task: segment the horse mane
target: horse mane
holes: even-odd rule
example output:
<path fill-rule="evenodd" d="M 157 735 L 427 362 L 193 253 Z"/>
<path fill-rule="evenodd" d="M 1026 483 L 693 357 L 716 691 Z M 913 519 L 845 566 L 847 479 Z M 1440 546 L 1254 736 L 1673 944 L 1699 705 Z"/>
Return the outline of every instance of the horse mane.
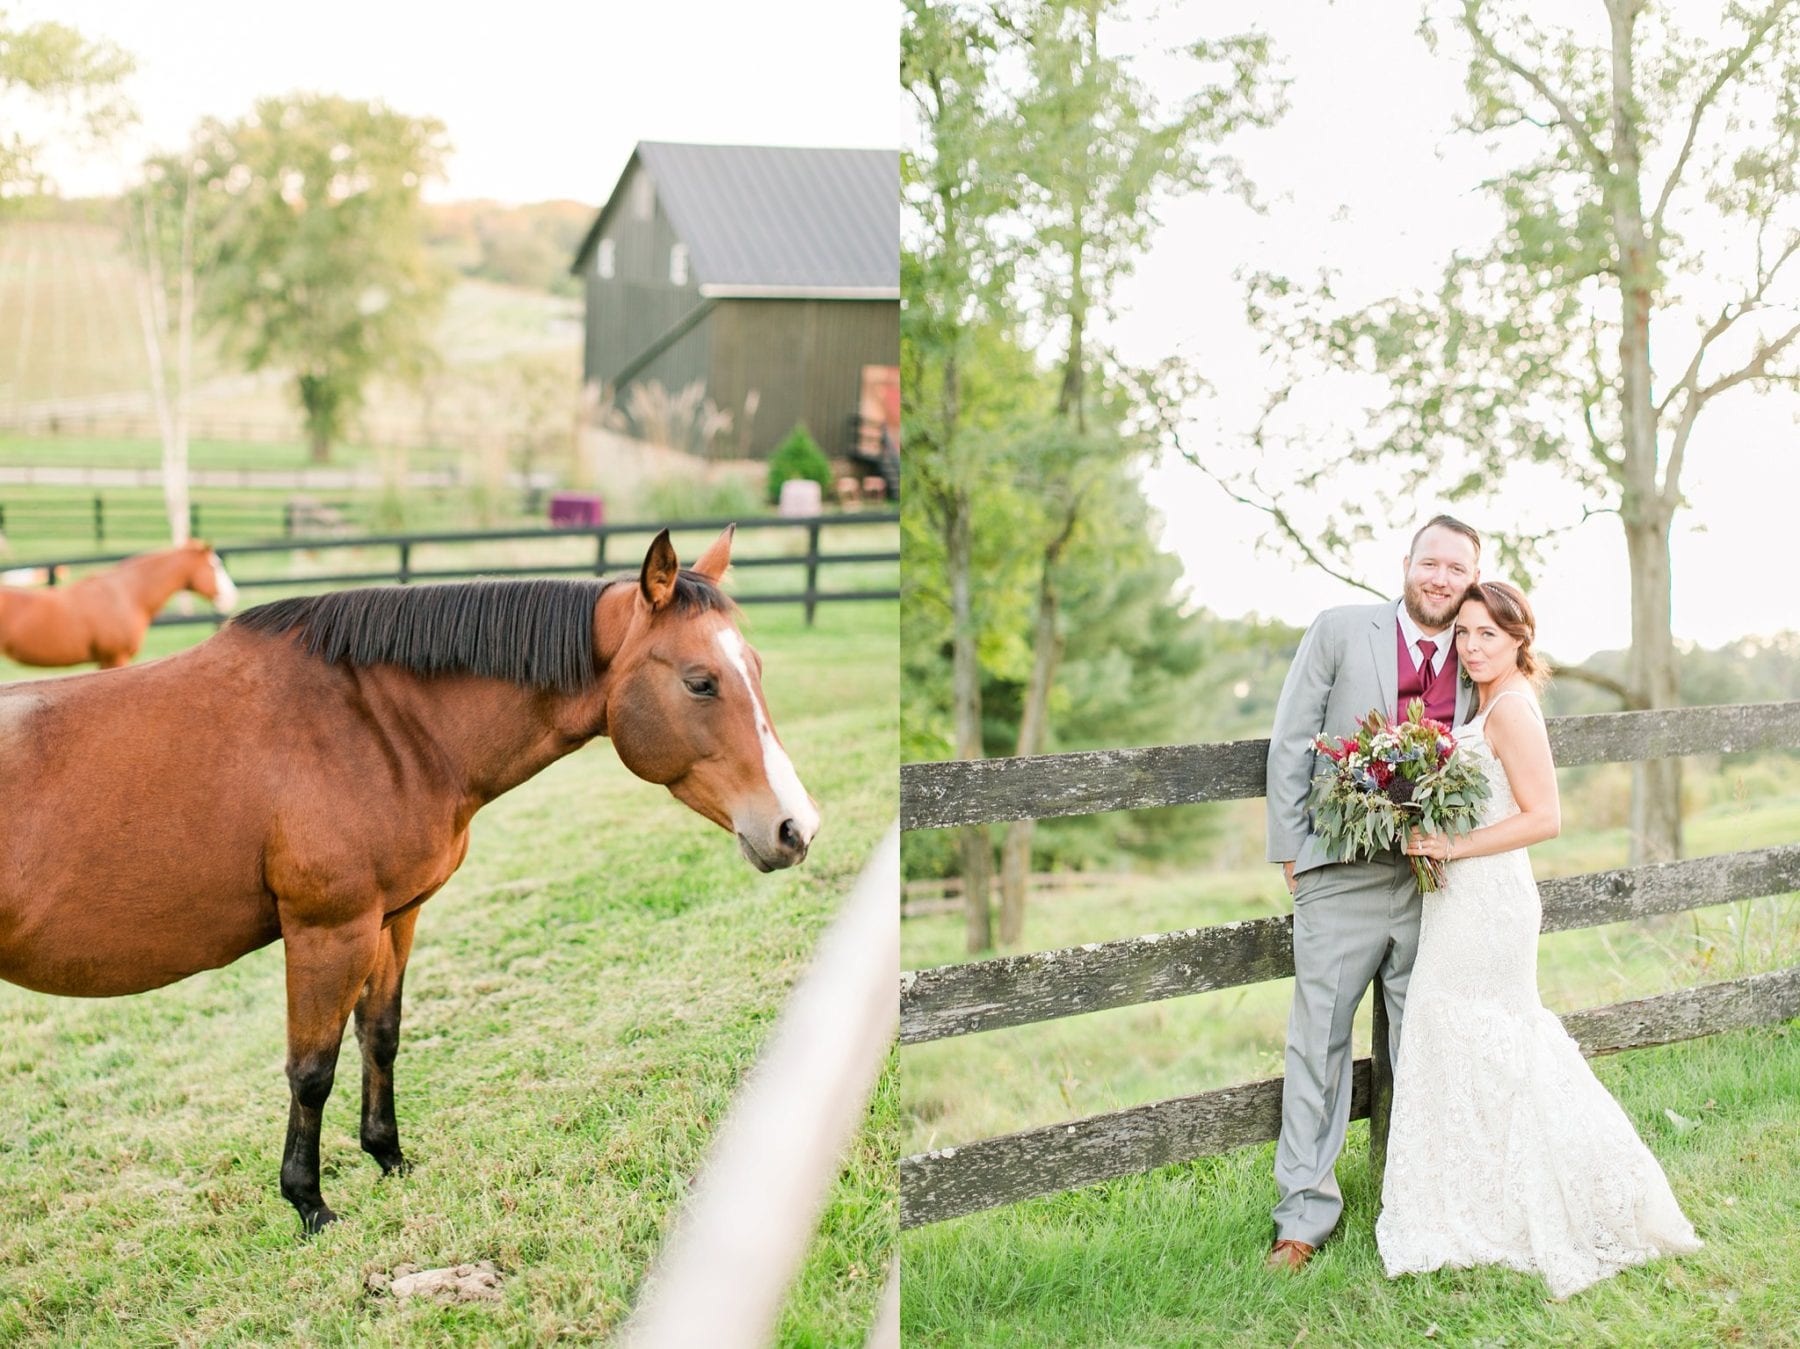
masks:
<path fill-rule="evenodd" d="M 248 609 L 231 620 L 230 626 L 271 634 L 297 632 L 307 652 L 328 662 L 364 666 L 392 664 L 424 676 L 461 673 L 504 680 L 521 686 L 575 692 L 594 681 L 594 610 L 601 594 L 613 585 L 637 583 L 624 580 L 533 579 L 374 587 L 279 600 Z M 678 574 L 672 608 L 677 612 L 730 611 L 735 606 L 711 580 L 686 570 Z"/>

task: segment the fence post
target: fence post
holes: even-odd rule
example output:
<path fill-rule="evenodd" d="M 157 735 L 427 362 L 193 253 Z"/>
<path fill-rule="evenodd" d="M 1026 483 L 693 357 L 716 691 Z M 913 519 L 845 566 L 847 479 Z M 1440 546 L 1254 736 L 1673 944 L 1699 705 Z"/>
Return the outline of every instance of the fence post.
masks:
<path fill-rule="evenodd" d="M 201 509 L 199 503 L 190 501 L 189 506 L 189 538 L 198 537 L 203 533 L 200 526 L 201 516 Z"/>
<path fill-rule="evenodd" d="M 595 562 L 595 573 L 597 577 L 603 575 L 606 567 L 606 556 L 607 534 L 603 530 L 596 533 L 597 543 Z"/>
<path fill-rule="evenodd" d="M 817 601 L 817 578 L 819 563 L 821 522 L 814 520 L 808 524 L 808 549 L 806 563 L 805 604 L 805 622 L 808 627 L 813 626 Z"/>
<path fill-rule="evenodd" d="M 97 492 L 93 500 L 94 522 L 94 535 L 96 543 L 103 543 L 105 535 L 103 496 Z"/>
<path fill-rule="evenodd" d="M 294 531 L 294 502 L 289 499 L 283 502 L 283 536 L 292 538 Z"/>
<path fill-rule="evenodd" d="M 412 545 L 408 542 L 401 542 L 399 546 L 399 563 L 398 580 L 400 584 L 409 584 L 411 579 L 410 554 Z"/>
<path fill-rule="evenodd" d="M 1370 1114 L 1370 1161 L 1376 1192 L 1380 1190 L 1385 1164 L 1392 1105 L 1393 1065 L 1390 1050 L 1390 1029 L 1383 984 L 1378 974 L 1372 985 L 1374 999 L 1372 1036 Z"/>
<path fill-rule="evenodd" d="M 5 509 L 4 504 L 0 504 L 0 535 L 3 535 L 5 531 Z"/>

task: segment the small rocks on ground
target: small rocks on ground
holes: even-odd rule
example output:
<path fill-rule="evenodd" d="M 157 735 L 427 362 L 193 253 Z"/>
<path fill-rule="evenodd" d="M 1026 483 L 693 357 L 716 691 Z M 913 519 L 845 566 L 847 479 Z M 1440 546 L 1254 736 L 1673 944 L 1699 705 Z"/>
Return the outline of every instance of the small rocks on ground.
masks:
<path fill-rule="evenodd" d="M 422 1271 L 414 1264 L 397 1265 L 390 1274 L 377 1271 L 367 1275 L 366 1285 L 374 1294 L 386 1291 L 400 1302 L 419 1295 L 441 1302 L 460 1303 L 479 1301 L 498 1301 L 501 1297 L 501 1275 L 492 1261 L 482 1261 Z"/>

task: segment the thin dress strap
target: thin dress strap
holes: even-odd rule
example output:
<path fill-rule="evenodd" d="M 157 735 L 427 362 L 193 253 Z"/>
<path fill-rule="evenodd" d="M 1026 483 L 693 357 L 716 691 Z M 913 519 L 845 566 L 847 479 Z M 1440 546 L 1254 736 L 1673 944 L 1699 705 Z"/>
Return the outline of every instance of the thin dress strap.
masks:
<path fill-rule="evenodd" d="M 1499 700 L 1507 696 L 1518 696 L 1526 699 L 1533 712 L 1541 722 L 1544 720 L 1541 710 L 1534 696 L 1522 689 L 1511 688 L 1502 691 L 1493 698 L 1482 714 L 1483 717 L 1489 715 Z"/>

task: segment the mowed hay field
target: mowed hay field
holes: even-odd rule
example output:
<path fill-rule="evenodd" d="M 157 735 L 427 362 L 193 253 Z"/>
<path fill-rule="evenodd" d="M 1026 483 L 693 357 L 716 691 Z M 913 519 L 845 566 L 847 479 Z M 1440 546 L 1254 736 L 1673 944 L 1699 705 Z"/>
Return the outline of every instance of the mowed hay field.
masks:
<path fill-rule="evenodd" d="M 323 1192 L 344 1220 L 307 1242 L 276 1181 L 287 1111 L 281 946 L 134 999 L 58 1000 L 0 984 L 0 1344 L 510 1344 L 599 1341 L 617 1327 L 722 1118 L 822 932 L 896 810 L 896 606 L 871 603 L 823 606 L 810 632 L 795 607 L 748 610 L 742 623 L 765 660 L 765 689 L 783 739 L 825 818 L 807 863 L 767 877 L 750 870 L 726 834 L 623 769 L 600 740 L 492 804 L 477 819 L 464 868 L 423 910 L 408 977 L 396 1092 L 401 1137 L 416 1170 L 386 1181 L 357 1145 L 359 1076 L 354 1036 L 349 1034 L 322 1135 Z M 873 1318 L 897 1221 L 892 1179 L 898 1143 L 897 1069 L 890 1061 L 784 1313 L 779 1340 L 792 1345 L 860 1344 Z M 426 1268 L 490 1259 L 505 1276 L 498 1304 L 399 1306 L 364 1281 L 405 1262 Z M 141 660 L 174 650 L 198 634 L 156 629 Z"/>
<path fill-rule="evenodd" d="M 1379 1188 L 1368 1162 L 1366 1124 L 1354 1124 L 1339 1172 L 1348 1206 L 1337 1235 L 1302 1278 L 1278 1281 L 1260 1268 L 1272 1231 L 1272 1144 L 915 1229 L 902 1238 L 904 1335 L 908 1346 L 1395 1345 L 1425 1342 L 1476 1345 L 1800 1344 L 1800 1022 L 1594 1060 L 1595 1069 L 1657 1157 L 1708 1247 L 1697 1256 L 1633 1271 L 1562 1304 L 1549 1303 L 1541 1281 L 1498 1269 L 1385 1280 L 1372 1234 Z M 901 1054 L 904 1155 L 1281 1073 L 1291 981 L 1284 980 L 906 1047 Z M 1548 935 L 1540 947 L 1540 984 L 1546 1004 L 1560 1013 L 1800 964 L 1800 894 L 1746 901 L 1638 924 Z M 1258 864 L 1126 878 L 1084 891 L 1047 891 L 1027 909 L 1026 946 L 1043 949 L 1268 916 L 1289 909 L 1276 869 Z M 1789 843 L 1800 837 L 1800 755 L 1692 763 L 1686 846 L 1691 857 Z M 1623 766 L 1565 776 L 1565 835 L 1533 853 L 1539 878 L 1625 865 L 1625 833 L 1595 821 Z M 964 960 L 959 913 L 903 922 L 903 969 Z M 1228 836 L 1261 837 L 1261 802 L 1214 806 Z M 1368 1000 L 1355 1031 L 1358 1056 L 1369 1053 Z"/>

